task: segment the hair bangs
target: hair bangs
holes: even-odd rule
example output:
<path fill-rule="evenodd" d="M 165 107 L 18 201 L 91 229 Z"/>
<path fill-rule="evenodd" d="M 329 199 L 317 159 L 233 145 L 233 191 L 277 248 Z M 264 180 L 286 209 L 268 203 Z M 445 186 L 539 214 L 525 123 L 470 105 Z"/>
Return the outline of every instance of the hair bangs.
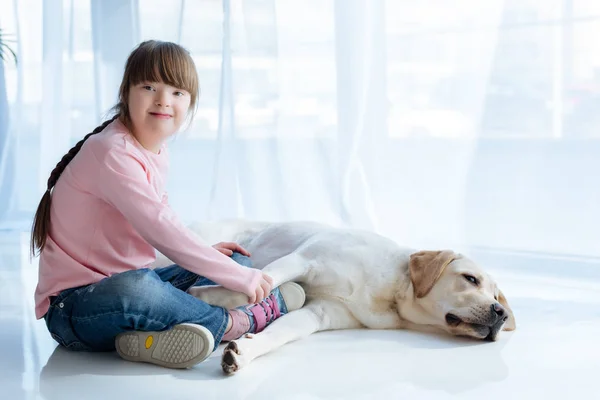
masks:
<path fill-rule="evenodd" d="M 154 42 L 149 43 L 137 52 L 131 61 L 130 80 L 130 85 L 135 85 L 144 82 L 161 82 L 177 88 L 189 92 L 192 98 L 192 105 L 195 104 L 198 94 L 198 79 L 194 63 L 188 52 L 184 49 L 172 43 L 162 42 Z"/>

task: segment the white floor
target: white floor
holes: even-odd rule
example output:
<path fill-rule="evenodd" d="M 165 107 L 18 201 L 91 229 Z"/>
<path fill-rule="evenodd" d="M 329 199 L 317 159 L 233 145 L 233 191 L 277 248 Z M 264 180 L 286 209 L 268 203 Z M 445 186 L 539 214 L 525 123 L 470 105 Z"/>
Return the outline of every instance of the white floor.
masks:
<path fill-rule="evenodd" d="M 5 399 L 372 399 L 530 399 L 599 398 L 600 356 L 600 265 L 594 261 L 485 254 L 478 255 L 499 282 L 516 315 L 518 331 L 503 334 L 498 342 L 489 343 L 404 331 L 344 331 L 319 333 L 258 359 L 246 369 L 232 377 L 226 377 L 220 372 L 218 351 L 207 361 L 193 369 L 181 371 L 125 362 L 114 353 L 100 354 L 71 353 L 57 347 L 46 331 L 43 321 L 36 321 L 33 315 L 33 292 L 37 277 L 37 263 L 28 261 L 27 236 L 0 232 L 0 398 Z"/>

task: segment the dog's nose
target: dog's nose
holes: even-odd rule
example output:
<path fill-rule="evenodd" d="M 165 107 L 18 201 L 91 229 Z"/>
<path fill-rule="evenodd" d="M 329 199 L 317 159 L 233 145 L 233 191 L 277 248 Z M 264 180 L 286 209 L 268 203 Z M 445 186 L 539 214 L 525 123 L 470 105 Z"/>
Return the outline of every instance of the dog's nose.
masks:
<path fill-rule="evenodd" d="M 498 303 L 494 303 L 496 304 L 492 304 L 491 308 L 493 313 L 497 314 L 499 318 L 503 317 L 505 315 L 505 311 L 504 307 L 500 304 Z"/>

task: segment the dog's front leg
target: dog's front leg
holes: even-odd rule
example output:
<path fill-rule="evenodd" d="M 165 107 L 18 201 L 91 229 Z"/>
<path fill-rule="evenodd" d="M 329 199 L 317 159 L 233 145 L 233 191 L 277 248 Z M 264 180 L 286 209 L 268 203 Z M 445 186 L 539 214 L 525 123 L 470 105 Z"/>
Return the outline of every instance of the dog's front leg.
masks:
<path fill-rule="evenodd" d="M 286 282 L 294 281 L 297 282 L 302 282 L 309 269 L 309 263 L 302 257 L 296 254 L 290 254 L 274 261 L 263 268 L 262 271 L 273 278 L 273 288 L 277 287 Z M 201 286 L 195 287 L 193 286 L 186 291 L 193 296 L 209 304 L 222 307 L 229 309 L 244 305 L 248 303 L 248 297 L 242 293 L 232 291 L 221 286 Z"/>
<path fill-rule="evenodd" d="M 280 347 L 287 343 L 298 340 L 318 331 L 337 329 L 349 329 L 363 327 L 343 304 L 330 301 L 317 300 L 309 303 L 303 308 L 292 312 L 275 321 L 262 332 L 257 334 L 249 334 L 228 344 L 224 350 L 221 365 L 225 373 L 232 374 L 248 365 L 251 361 Z"/>

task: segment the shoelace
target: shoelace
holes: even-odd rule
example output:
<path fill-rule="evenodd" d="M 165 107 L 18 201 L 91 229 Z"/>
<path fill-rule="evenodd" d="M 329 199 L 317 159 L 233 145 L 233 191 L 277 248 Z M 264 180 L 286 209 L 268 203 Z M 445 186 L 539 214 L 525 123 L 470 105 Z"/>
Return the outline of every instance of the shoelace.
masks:
<path fill-rule="evenodd" d="M 281 316 L 279 306 L 276 300 L 275 294 L 270 294 L 270 295 L 258 303 L 252 306 L 248 310 L 253 314 L 256 325 L 255 332 L 256 333 L 260 332 L 272 322 Z"/>
<path fill-rule="evenodd" d="M 267 318 L 267 322 L 271 322 L 280 316 L 280 311 L 274 294 L 270 294 L 269 296 L 259 303 L 263 309 Z"/>

